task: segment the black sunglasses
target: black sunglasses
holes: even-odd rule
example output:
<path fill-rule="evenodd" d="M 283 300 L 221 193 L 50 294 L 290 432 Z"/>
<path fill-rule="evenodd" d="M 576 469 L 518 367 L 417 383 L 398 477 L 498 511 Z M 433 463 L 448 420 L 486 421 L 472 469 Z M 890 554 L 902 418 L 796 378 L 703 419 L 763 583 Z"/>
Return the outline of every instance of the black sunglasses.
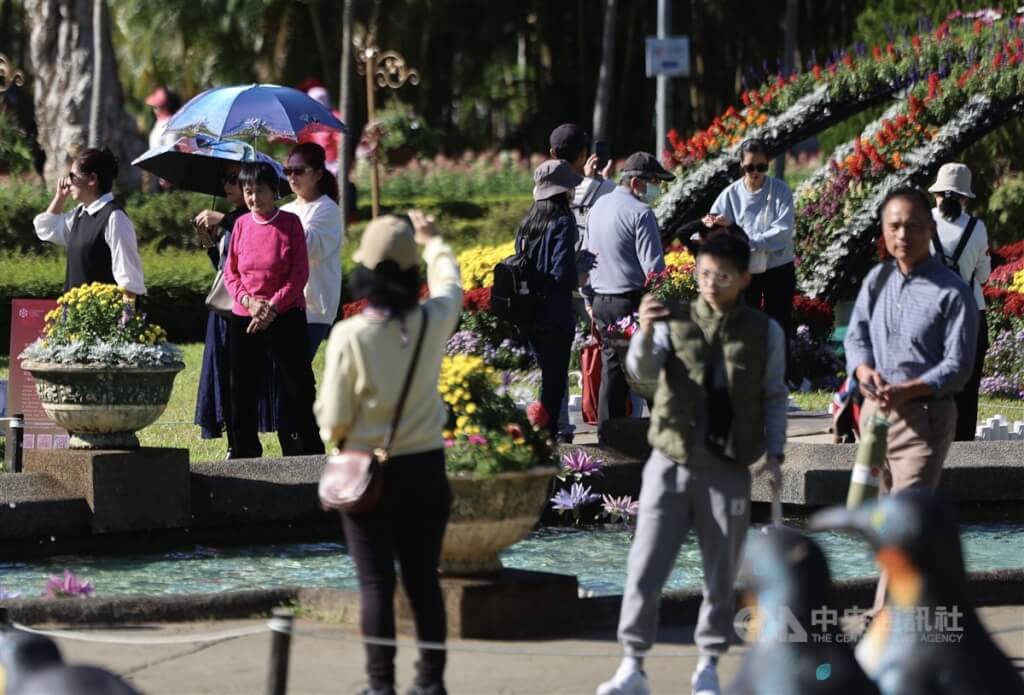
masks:
<path fill-rule="evenodd" d="M 768 171 L 769 165 L 766 163 L 759 163 L 757 164 L 749 164 L 741 166 L 742 170 L 747 173 L 752 173 L 755 171 L 763 173 Z"/>
<path fill-rule="evenodd" d="M 299 176 L 303 175 L 306 171 L 311 170 L 311 167 L 305 166 L 299 167 L 283 167 L 282 171 L 286 177 L 294 175 Z"/>

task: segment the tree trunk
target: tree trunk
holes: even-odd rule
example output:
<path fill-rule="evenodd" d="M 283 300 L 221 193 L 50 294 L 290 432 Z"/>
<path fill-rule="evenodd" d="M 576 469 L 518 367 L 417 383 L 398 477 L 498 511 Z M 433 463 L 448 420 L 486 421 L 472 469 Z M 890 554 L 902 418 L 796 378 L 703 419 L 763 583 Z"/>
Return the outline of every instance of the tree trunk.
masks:
<path fill-rule="evenodd" d="M 595 140 L 605 140 L 606 136 L 608 117 L 612 91 L 612 78 L 614 55 L 617 6 L 617 0 L 606 0 L 604 18 L 601 61 L 599 70 L 593 115 L 593 132 Z"/>
<path fill-rule="evenodd" d="M 87 142 L 93 71 L 93 0 L 25 0 L 24 5 L 31 28 L 30 45 L 36 116 L 39 127 L 39 142 L 47 156 L 44 175 L 51 184 L 66 172 L 68 159 Z M 140 170 L 129 165 L 130 161 L 145 150 L 146 145 L 133 118 L 125 112 L 123 94 L 119 79 L 110 31 L 110 14 L 104 6 L 103 37 L 104 54 L 109 57 L 103 65 L 99 128 L 103 135 L 102 145 L 110 148 L 120 162 L 118 182 L 122 190 L 137 189 L 140 181 Z"/>

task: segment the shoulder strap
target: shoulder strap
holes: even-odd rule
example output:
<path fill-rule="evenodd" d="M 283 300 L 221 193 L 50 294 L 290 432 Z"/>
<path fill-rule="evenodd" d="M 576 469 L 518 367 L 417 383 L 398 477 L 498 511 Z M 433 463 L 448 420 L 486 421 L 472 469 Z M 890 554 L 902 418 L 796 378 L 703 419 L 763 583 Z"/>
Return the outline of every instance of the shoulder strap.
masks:
<path fill-rule="evenodd" d="M 393 440 L 413 379 L 424 339 L 428 320 L 428 314 L 424 306 L 420 305 L 422 320 L 421 325 L 414 350 L 392 421 L 382 446 L 385 457 L 389 454 Z"/>
<path fill-rule="evenodd" d="M 939 256 L 943 263 L 946 264 L 948 260 L 943 248 L 936 229 L 933 232 L 931 239 L 932 244 L 935 251 L 935 255 Z"/>
<path fill-rule="evenodd" d="M 868 315 L 869 321 L 873 314 L 875 306 L 881 292 L 895 268 L 895 261 L 885 261 L 882 265 L 873 285 L 869 287 L 869 296 Z"/>
<path fill-rule="evenodd" d="M 958 263 L 973 232 L 978 220 L 978 218 L 971 216 L 952 255 L 952 260 L 954 263 Z"/>

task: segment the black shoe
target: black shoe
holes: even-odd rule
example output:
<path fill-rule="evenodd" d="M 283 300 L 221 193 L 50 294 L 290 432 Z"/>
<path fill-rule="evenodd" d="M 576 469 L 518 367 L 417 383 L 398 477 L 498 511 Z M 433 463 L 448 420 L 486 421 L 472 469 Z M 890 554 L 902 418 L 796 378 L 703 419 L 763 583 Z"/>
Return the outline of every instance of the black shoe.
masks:
<path fill-rule="evenodd" d="M 389 687 L 382 689 L 370 687 L 369 685 L 358 692 L 357 695 L 396 695 L 396 692 L 393 687 Z"/>
<path fill-rule="evenodd" d="M 556 437 L 556 442 L 560 444 L 572 444 L 574 439 L 574 433 L 559 433 Z"/>
<path fill-rule="evenodd" d="M 434 683 L 427 685 L 413 685 L 410 689 L 406 691 L 406 695 L 447 695 L 447 692 L 443 683 Z"/>

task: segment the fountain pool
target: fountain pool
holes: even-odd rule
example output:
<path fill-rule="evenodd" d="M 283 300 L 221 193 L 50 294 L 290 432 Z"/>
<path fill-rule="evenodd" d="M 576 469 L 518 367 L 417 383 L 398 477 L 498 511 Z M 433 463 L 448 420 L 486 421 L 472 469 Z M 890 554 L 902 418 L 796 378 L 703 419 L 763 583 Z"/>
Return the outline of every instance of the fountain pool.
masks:
<path fill-rule="evenodd" d="M 61 573 L 66 568 L 94 584 L 98 596 L 137 594 L 157 595 L 214 592 L 294 586 L 347 589 L 356 588 L 355 569 L 342 543 L 290 543 L 265 545 L 220 547 L 199 545 L 172 552 L 124 555 L 60 556 L 21 562 L 0 562 L 0 584 L 5 592 L 16 592 L 26 598 L 38 596 L 48 576 Z M 595 596 L 621 594 L 631 535 L 621 527 L 596 529 L 542 528 L 501 555 L 506 567 L 570 574 L 578 576 L 580 588 Z M 1024 568 L 1024 524 L 996 524 L 963 524 L 962 537 L 969 571 Z M 834 579 L 874 576 L 876 572 L 867 544 L 857 537 L 833 533 L 813 534 L 826 551 Z M 693 535 L 684 547 L 667 585 L 670 590 L 699 588 L 702 578 L 699 549 Z"/>

